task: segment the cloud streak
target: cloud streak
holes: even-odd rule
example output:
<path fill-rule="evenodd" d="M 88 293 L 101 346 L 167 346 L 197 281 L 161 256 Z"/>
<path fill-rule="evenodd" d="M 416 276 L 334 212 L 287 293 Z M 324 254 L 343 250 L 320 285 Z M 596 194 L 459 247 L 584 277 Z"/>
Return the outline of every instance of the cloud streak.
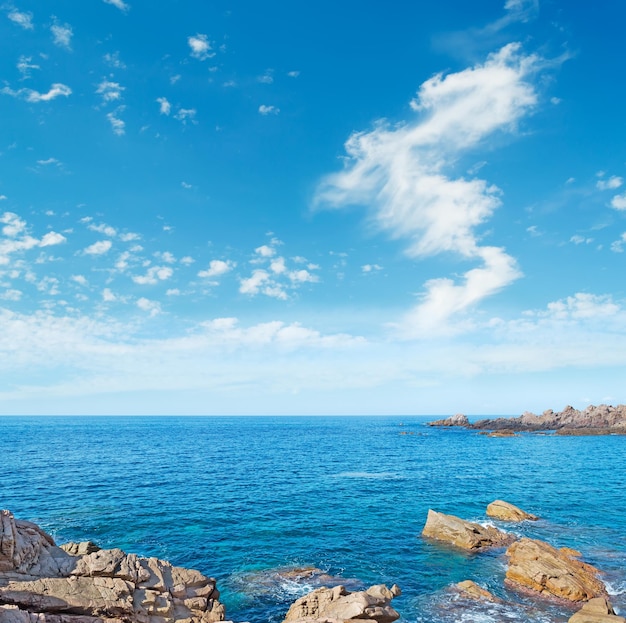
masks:
<path fill-rule="evenodd" d="M 515 260 L 500 247 L 480 245 L 476 228 L 487 221 L 501 204 L 501 190 L 484 180 L 453 177 L 449 173 L 458 158 L 466 151 L 481 146 L 486 139 L 499 132 L 514 132 L 519 121 L 536 106 L 537 94 L 529 79 L 539 68 L 540 58 L 523 54 L 519 44 L 513 43 L 490 55 L 485 62 L 457 73 L 435 75 L 421 85 L 410 107 L 419 115 L 414 121 L 395 127 L 381 120 L 371 131 L 354 133 L 345 144 L 347 156 L 344 170 L 326 177 L 319 186 L 315 199 L 315 206 L 338 208 L 353 204 L 368 206 L 375 225 L 395 238 L 408 240 L 407 254 L 415 259 L 453 252 L 465 261 L 478 261 L 481 266 L 466 271 L 460 279 L 438 278 L 426 281 L 420 303 L 403 320 L 402 329 L 410 337 L 450 331 L 453 317 L 503 288 L 521 276 Z"/>

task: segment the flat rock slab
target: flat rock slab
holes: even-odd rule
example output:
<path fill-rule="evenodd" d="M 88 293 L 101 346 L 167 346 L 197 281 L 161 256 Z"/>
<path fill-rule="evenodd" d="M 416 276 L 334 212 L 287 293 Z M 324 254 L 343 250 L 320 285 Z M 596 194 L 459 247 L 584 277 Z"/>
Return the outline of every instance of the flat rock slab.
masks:
<path fill-rule="evenodd" d="M 485 526 L 464 520 L 452 515 L 446 515 L 429 509 L 426 523 L 421 536 L 448 543 L 467 550 L 477 550 L 494 547 L 505 547 L 511 544 L 517 537 L 499 530 L 492 526 Z"/>
<path fill-rule="evenodd" d="M 525 511 L 514 505 L 502 500 L 495 500 L 487 506 L 486 512 L 488 516 L 505 521 L 519 522 L 525 520 L 534 521 L 538 520 L 538 517 Z"/>
<path fill-rule="evenodd" d="M 568 623 L 626 623 L 626 618 L 616 615 L 611 604 L 605 598 L 599 597 L 592 599 L 583 606 L 581 610 L 576 613 L 569 619 Z"/>

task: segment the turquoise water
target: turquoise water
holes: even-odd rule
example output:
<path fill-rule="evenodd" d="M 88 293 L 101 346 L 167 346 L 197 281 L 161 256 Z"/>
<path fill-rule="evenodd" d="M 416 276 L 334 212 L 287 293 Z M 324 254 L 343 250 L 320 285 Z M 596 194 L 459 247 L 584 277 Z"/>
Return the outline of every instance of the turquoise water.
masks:
<path fill-rule="evenodd" d="M 586 560 L 603 570 L 615 605 L 626 613 L 626 437 L 562 437 L 526 435 L 511 439 L 489 438 L 461 429 L 443 430 L 425 427 L 428 418 L 368 417 L 83 417 L 0 417 L 0 506 L 49 530 L 58 542 L 92 539 L 103 547 L 117 547 L 146 556 L 157 556 L 217 578 L 229 620 L 279 623 L 292 600 L 316 585 L 280 579 L 276 569 L 313 565 L 355 588 L 377 583 L 399 584 L 404 594 L 393 602 L 404 621 L 425 623 L 518 621 L 561 623 L 572 614 L 562 606 L 541 605 L 503 589 L 505 561 L 501 551 L 472 555 L 434 545 L 419 538 L 429 508 L 477 521 L 486 521 L 485 508 L 493 499 L 502 498 L 542 517 L 542 521 L 505 527 L 514 531 L 582 551 Z M 459 601 L 446 587 L 463 579 L 474 579 L 513 604 L 488 607 Z"/>

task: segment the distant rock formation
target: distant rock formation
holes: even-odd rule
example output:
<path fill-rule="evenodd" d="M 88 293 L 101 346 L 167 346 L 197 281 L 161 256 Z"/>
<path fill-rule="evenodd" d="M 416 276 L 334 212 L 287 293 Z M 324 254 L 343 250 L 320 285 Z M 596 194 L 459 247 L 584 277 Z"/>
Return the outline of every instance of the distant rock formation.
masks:
<path fill-rule="evenodd" d="M 528 590 L 544 597 L 553 597 L 574 602 L 588 601 L 594 597 L 607 597 L 606 587 L 598 577 L 599 571 L 594 567 L 579 560 L 579 553 L 567 548 L 558 549 L 543 541 L 527 538 L 523 538 L 509 546 L 506 553 L 509 558 L 509 564 L 506 573 L 506 581 L 509 586 Z"/>
<path fill-rule="evenodd" d="M 608 405 L 589 406 L 582 412 L 568 405 L 562 412 L 544 411 L 540 416 L 527 412 L 518 417 L 508 418 L 483 419 L 471 424 L 465 416 L 456 415 L 450 418 L 427 423 L 431 426 L 460 426 L 476 430 L 509 431 L 538 431 L 553 430 L 567 434 L 605 434 L 609 433 L 626 434 L 626 405 L 612 406 Z M 585 433 L 581 431 L 590 431 Z"/>
<path fill-rule="evenodd" d="M 331 589 L 327 588 L 320 588 L 297 600 L 290 608 L 283 623 L 338 623 L 352 620 L 365 621 L 375 621 L 379 623 L 391 623 L 401 617 L 390 605 L 391 600 L 402 592 L 395 584 L 390 589 L 381 584 L 373 586 L 365 591 L 349 592 L 342 586 L 337 586 Z"/>
<path fill-rule="evenodd" d="M 538 520 L 538 517 L 523 510 L 503 500 L 495 500 L 488 505 L 486 511 L 487 515 L 497 519 L 505 521 L 518 522 L 526 520 L 533 521 Z"/>
<path fill-rule="evenodd" d="M 206 577 L 197 571 L 174 566 L 156 558 L 144 558 L 115 549 L 100 549 L 91 542 L 66 544 L 63 548 L 56 546 L 53 538 L 31 522 L 16 520 L 9 511 L 3 510 L 0 514 L 0 623 L 183 623 L 211 623 L 224 620 L 225 614 L 214 579 Z"/>
<path fill-rule="evenodd" d="M 422 532 L 422 536 L 451 544 L 466 550 L 477 550 L 494 547 L 505 547 L 509 545 L 517 538 L 513 535 L 503 532 L 492 526 L 484 526 L 461 519 L 455 516 L 441 513 L 429 509 L 426 523 Z"/>

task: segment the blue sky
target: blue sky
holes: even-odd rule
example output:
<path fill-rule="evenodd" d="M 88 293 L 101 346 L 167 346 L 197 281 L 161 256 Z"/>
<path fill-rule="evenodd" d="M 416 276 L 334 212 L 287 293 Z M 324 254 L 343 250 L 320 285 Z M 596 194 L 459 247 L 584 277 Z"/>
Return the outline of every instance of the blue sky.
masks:
<path fill-rule="evenodd" d="M 201 2 L 130 0 L 16 0 L 0 6 L 0 413 L 349 414 L 507 414 L 626 401 L 626 292 L 624 276 L 626 241 L 626 143 L 623 27 L 626 7 L 616 0 L 593 9 L 574 3 L 541 0 L 417 3 L 343 2 Z"/>

